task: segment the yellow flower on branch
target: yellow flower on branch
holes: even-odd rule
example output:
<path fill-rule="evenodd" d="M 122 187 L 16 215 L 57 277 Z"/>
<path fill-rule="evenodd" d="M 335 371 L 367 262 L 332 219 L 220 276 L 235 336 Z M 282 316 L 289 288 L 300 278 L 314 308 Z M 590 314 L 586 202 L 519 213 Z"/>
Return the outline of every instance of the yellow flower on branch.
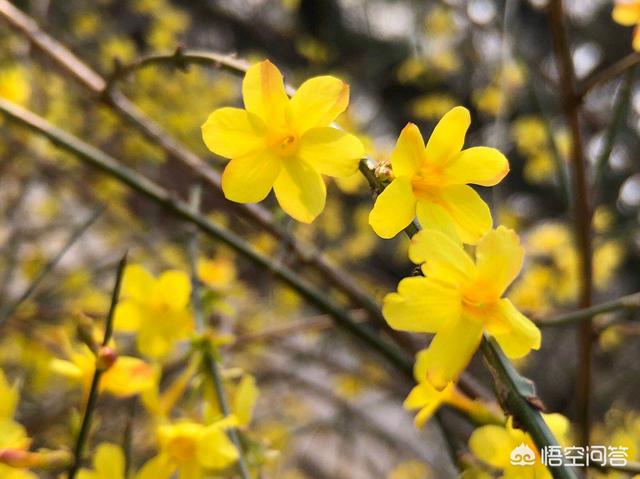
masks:
<path fill-rule="evenodd" d="M 222 189 L 227 199 L 242 203 L 250 203 L 262 201 L 273 188 L 278 202 L 284 211 L 298 221 L 310 223 L 323 211 L 326 197 L 326 187 L 321 175 L 346 178 L 357 171 L 358 163 L 366 152 L 358 137 L 329 126 L 346 109 L 349 101 L 349 86 L 337 78 L 329 76 L 320 76 L 305 81 L 291 99 L 287 96 L 281 72 L 270 62 L 266 60 L 250 66 L 245 76 L 242 87 L 245 109 L 223 107 L 211 113 L 202 127 L 203 141 L 213 153 L 231 159 L 222 176 Z"/>
<path fill-rule="evenodd" d="M 210 471 L 226 469 L 235 463 L 239 456 L 238 450 L 228 437 L 225 430 L 235 425 L 235 418 L 226 418 L 207 426 L 187 420 L 169 424 L 164 424 L 158 427 L 159 453 L 144 465 L 137 475 L 137 479 L 170 479 L 177 471 L 180 478 L 199 479 L 210 476 L 206 473 Z"/>
<path fill-rule="evenodd" d="M 128 265 L 123 276 L 122 298 L 117 307 L 114 320 L 115 330 L 126 332 L 135 332 L 138 350 L 144 355 L 156 359 L 164 358 L 172 351 L 176 341 L 186 339 L 194 328 L 193 317 L 189 305 L 191 290 L 190 278 L 186 273 L 176 270 L 165 271 L 156 279 L 149 272 L 139 265 Z"/>
<path fill-rule="evenodd" d="M 470 112 L 462 107 L 455 107 L 443 116 L 435 128 L 426 146 L 417 125 L 410 123 L 402 130 L 391 156 L 391 162 L 395 178 L 387 188 L 379 195 L 371 212 L 369 220 L 374 231 L 383 238 L 391 238 L 412 222 L 416 215 L 424 228 L 436 228 L 465 243 L 474 244 L 493 226 L 489 208 L 479 195 L 468 184 L 492 186 L 500 182 L 509 171 L 508 161 L 497 149 L 486 147 L 474 147 L 462 150 L 466 133 L 470 123 Z"/>
<path fill-rule="evenodd" d="M 616 23 L 626 26 L 635 26 L 632 44 L 634 50 L 640 51 L 640 0 L 616 0 L 612 13 L 612 17 Z"/>
<path fill-rule="evenodd" d="M 509 300 L 501 297 L 506 289 L 517 276 L 522 266 L 524 254 L 517 235 L 513 230 L 501 226 L 486 234 L 477 245 L 474 261 L 466 252 L 461 244 L 438 230 L 430 229 L 422 230 L 413 237 L 409 250 L 410 260 L 421 265 L 425 277 L 408 277 L 399 282 L 397 293 L 390 293 L 384 298 L 383 315 L 393 329 L 436 334 L 428 349 L 418 354 L 418 363 L 424 364 L 418 381 L 428 380 L 438 391 L 446 388 L 450 381 L 455 380 L 471 359 L 479 344 L 484 330 L 494 336 L 507 355 L 512 358 L 524 357 L 531 349 L 538 349 L 541 341 L 540 331 L 532 322 L 518 311 Z"/>
<path fill-rule="evenodd" d="M 94 454 L 93 461 L 94 470 L 82 469 L 78 472 L 78 479 L 125 479 L 125 458 L 122 450 L 118 445 L 107 443 L 101 443 L 97 448 Z"/>

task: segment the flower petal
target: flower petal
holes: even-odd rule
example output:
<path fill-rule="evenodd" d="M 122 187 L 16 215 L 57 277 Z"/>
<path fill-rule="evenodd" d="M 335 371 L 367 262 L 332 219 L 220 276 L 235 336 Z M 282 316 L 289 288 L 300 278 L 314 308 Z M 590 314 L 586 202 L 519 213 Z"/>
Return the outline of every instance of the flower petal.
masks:
<path fill-rule="evenodd" d="M 127 300 L 119 301 L 115 311 L 114 322 L 114 327 L 117 331 L 128 332 L 134 332 L 138 330 L 143 319 L 143 314 L 137 302 Z"/>
<path fill-rule="evenodd" d="M 412 123 L 408 123 L 403 129 L 400 134 L 391 155 L 391 162 L 393 170 L 395 176 L 413 176 L 418 170 L 425 159 L 425 145 L 421 134 L 417 126 Z"/>
<path fill-rule="evenodd" d="M 415 418 L 415 423 L 418 428 L 422 427 L 426 422 L 442 404 L 444 395 L 443 392 L 436 390 L 432 385 L 427 382 L 422 382 L 413 388 L 403 403 L 403 407 L 409 410 L 416 409 L 420 409 Z"/>
<path fill-rule="evenodd" d="M 300 144 L 298 152 L 298 156 L 312 166 L 319 173 L 335 177 L 347 177 L 357 172 L 359 160 L 365 156 L 365 150 L 360 140 L 355 136 L 338 129 L 327 127 L 309 129 L 300 139 Z"/>
<path fill-rule="evenodd" d="M 464 250 L 461 244 L 452 240 L 451 238 L 440 231 L 432 229 L 423 229 L 412 237 L 409 249 L 409 257 L 414 263 L 419 264 L 426 261 L 422 268 L 427 277 L 437 280 L 458 285 L 468 280 L 474 273 L 475 267 L 470 257 Z"/>
<path fill-rule="evenodd" d="M 369 223 L 378 236 L 386 239 L 391 238 L 401 231 L 410 224 L 415 217 L 416 207 L 416 199 L 413 193 L 409 177 L 396 177 L 377 198 L 369 216 Z"/>
<path fill-rule="evenodd" d="M 488 206 L 483 200 L 478 193 L 469 186 L 465 185 L 454 185 L 441 189 L 439 198 L 441 206 L 448 212 L 452 219 L 456 228 L 458 235 L 463 243 L 470 244 L 476 244 L 492 227 L 492 217 Z"/>
<path fill-rule="evenodd" d="M 631 26 L 640 23 L 640 5 L 636 2 L 617 2 L 612 11 L 612 17 L 615 22 L 625 26 Z"/>
<path fill-rule="evenodd" d="M 462 316 L 452 324 L 436 333 L 428 348 L 418 353 L 415 368 L 415 373 L 421 381 L 426 379 L 438 390 L 443 390 L 451 381 L 455 381 L 470 361 L 478 346 L 482 337 L 483 326 L 481 322 Z"/>
<path fill-rule="evenodd" d="M 141 265 L 133 264 L 125 267 L 122 288 L 122 297 L 134 299 L 142 302 L 147 299 L 155 282 L 155 280 L 151 274 L 144 268 Z"/>
<path fill-rule="evenodd" d="M 516 438 L 512 436 L 506 428 L 498 425 L 487 425 L 476 429 L 469 438 L 469 446 L 474 455 L 486 463 L 496 468 L 503 469 L 509 466 L 510 456 L 513 449 L 519 445 Z"/>
<path fill-rule="evenodd" d="M 263 150 L 255 154 L 231 160 L 226 166 L 222 176 L 222 187 L 225 197 L 230 200 L 241 203 L 250 203 L 262 201 L 268 194 L 281 170 L 281 159 L 267 150 Z"/>
<path fill-rule="evenodd" d="M 418 200 L 416 212 L 419 222 L 423 229 L 434 229 L 442 232 L 448 236 L 457 243 L 461 242 L 454 223 L 448 212 L 441 206 L 435 203 L 425 200 Z"/>
<path fill-rule="evenodd" d="M 235 158 L 249 154 L 265 148 L 265 124 L 257 115 L 238 108 L 221 108 L 211 113 L 201 128 L 204 143 L 211 152 L 226 158 Z"/>
<path fill-rule="evenodd" d="M 283 127 L 286 123 L 286 112 L 289 101 L 285 91 L 283 78 L 278 68 L 268 60 L 264 60 L 251 66 L 247 71 L 244 78 L 242 86 L 243 98 L 246 110 L 259 116 L 266 123 L 278 127 Z"/>
<path fill-rule="evenodd" d="M 500 333 L 493 334 L 500 345 L 508 357 L 513 358 L 519 358 L 528 354 L 531 349 L 539 350 L 541 343 L 541 333 L 537 326 L 530 320 L 516 309 L 514 305 L 507 299 L 503 299 L 498 302 L 496 306 L 492 311 L 494 321 L 501 323 L 509 328 L 509 332 L 502 332 L 503 328 L 500 328 Z M 492 334 L 491 327 L 488 327 L 489 332 Z"/>
<path fill-rule="evenodd" d="M 447 184 L 452 185 L 459 184 L 475 184 L 483 186 L 493 186 L 497 184 L 506 176 L 509 171 L 509 163 L 506 157 L 498 150 L 494 148 L 486 147 L 473 147 L 462 151 L 448 162 L 444 168 L 443 175 Z"/>
<path fill-rule="evenodd" d="M 274 190 L 279 204 L 286 213 L 298 221 L 305 223 L 310 223 L 321 213 L 324 208 L 326 197 L 326 187 L 320 174 L 313 168 L 301 159 L 293 157 L 283 160 L 281 172 L 275 181 Z"/>
<path fill-rule="evenodd" d="M 172 311 L 178 311 L 185 308 L 189 303 L 191 291 L 191 282 L 188 274 L 182 271 L 176 270 L 170 270 L 162 273 L 158 279 L 153 290 L 152 296 L 153 300 L 162 302 L 162 304 L 170 307 Z"/>
<path fill-rule="evenodd" d="M 524 256 L 524 249 L 520 244 L 518 236 L 513 230 L 501 226 L 496 229 L 489 231 L 479 242 L 476 251 L 476 262 L 478 270 L 478 278 L 486 288 L 488 298 L 495 300 L 501 297 L 506 289 L 518 275 L 522 267 Z"/>
<path fill-rule="evenodd" d="M 430 164 L 444 164 L 455 155 L 459 153 L 463 147 L 466 133 L 470 125 L 470 112 L 465 108 L 458 105 L 445 114 L 436 126 L 432 134 L 427 143 L 425 152 L 427 160 Z"/>
<path fill-rule="evenodd" d="M 347 108 L 349 101 L 349 86 L 341 80 L 331 76 L 318 76 L 305 81 L 297 90 L 290 102 L 293 125 L 300 134 L 314 127 L 329 126 Z"/>
<path fill-rule="evenodd" d="M 105 478 L 115 478 L 115 479 L 124 477 L 125 471 L 125 458 L 122 450 L 118 445 L 107 443 L 101 443 L 97 448 L 94 457 L 94 461 L 95 469 L 98 474 L 98 477 Z"/>
<path fill-rule="evenodd" d="M 461 311 L 461 297 L 458 290 L 450 286 L 422 277 L 411 277 L 401 280 L 398 286 L 398 292 L 387 294 L 384 299 L 382 312 L 388 324 L 394 329 L 408 331 L 433 333 L 441 329 L 445 325 L 457 319 Z"/>
<path fill-rule="evenodd" d="M 222 427 L 217 424 L 213 424 L 207 428 L 198 440 L 197 447 L 197 459 L 200 464 L 208 469 L 223 469 L 236 462 L 239 456 L 237 448 L 231 441 Z"/>

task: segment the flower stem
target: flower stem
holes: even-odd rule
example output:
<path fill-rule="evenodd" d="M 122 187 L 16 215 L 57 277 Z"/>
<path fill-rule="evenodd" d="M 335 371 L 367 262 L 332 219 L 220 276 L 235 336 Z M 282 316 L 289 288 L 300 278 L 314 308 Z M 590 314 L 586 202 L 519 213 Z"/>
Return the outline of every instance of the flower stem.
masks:
<path fill-rule="evenodd" d="M 96 360 L 96 366 L 90 388 L 81 426 L 74 449 L 74 453 L 73 460 L 68 472 L 68 479 L 74 479 L 81 465 L 84 448 L 88 440 L 92 419 L 98 397 L 100 380 L 103 372 Z M 118 264 L 115 283 L 112 293 L 110 306 L 105 325 L 105 329 L 102 344 L 103 347 L 107 346 L 111 338 L 113 330 L 113 320 L 120 293 L 123 275 L 127 260 L 126 252 Z"/>

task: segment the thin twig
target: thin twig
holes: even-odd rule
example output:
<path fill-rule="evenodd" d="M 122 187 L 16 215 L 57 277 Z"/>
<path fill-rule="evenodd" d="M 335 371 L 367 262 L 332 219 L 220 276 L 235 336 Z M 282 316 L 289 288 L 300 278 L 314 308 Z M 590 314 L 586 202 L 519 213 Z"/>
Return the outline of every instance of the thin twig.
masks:
<path fill-rule="evenodd" d="M 623 310 L 635 311 L 640 308 L 640 291 L 633 294 L 587 308 L 561 315 L 548 319 L 536 321 L 536 324 L 540 327 L 550 327 L 570 325 L 579 322 L 592 319 L 595 315 Z"/>
<path fill-rule="evenodd" d="M 73 461 L 69 469 L 68 475 L 68 479 L 74 479 L 81 465 L 84 448 L 88 440 L 93 414 L 97 401 L 99 390 L 100 379 L 104 371 L 106 371 L 105 366 L 100 364 L 100 350 L 96 358 L 96 366 L 90 388 L 81 426 L 74 449 Z M 106 347 L 111 339 L 113 328 L 113 320 L 120 293 L 124 271 L 127 261 L 127 254 L 125 253 L 118 265 L 115 283 L 112 293 L 110 306 L 105 325 L 103 340 L 101 344 L 102 348 Z M 111 364 L 106 366 L 107 370 Z"/>
<path fill-rule="evenodd" d="M 584 81 L 582 86 L 576 96 L 577 99 L 582 99 L 591 90 L 600 85 L 618 77 L 629 69 L 640 63 L 640 53 L 634 51 L 603 70 L 595 73 Z"/>
<path fill-rule="evenodd" d="M 62 258 L 69 250 L 84 234 L 95 222 L 102 214 L 106 208 L 104 205 L 100 205 L 90 214 L 88 218 L 74 229 L 67 240 L 62 247 L 42 268 L 31 282 L 19 296 L 16 300 L 0 308 L 0 326 L 28 299 L 47 276 L 56 266 Z"/>
<path fill-rule="evenodd" d="M 562 0 L 551 0 L 549 7 L 549 19 L 555 52 L 561 79 L 563 107 L 565 116 L 571 132 L 572 142 L 571 147 L 571 162 L 574 200 L 573 205 L 576 244 L 579 254 L 580 266 L 579 303 L 581 308 L 591 307 L 593 292 L 593 279 L 591 233 L 592 212 L 590 202 L 585 158 L 579 117 L 580 101 L 576 95 L 575 85 L 576 81 L 573 62 L 567 36 Z M 591 399 L 593 342 L 595 337 L 592 322 L 588 320 L 581 323 L 578 333 L 578 366 L 576 404 L 581 445 L 586 446 L 590 441 L 590 409 Z"/>
<path fill-rule="evenodd" d="M 217 402 L 224 417 L 228 417 L 231 413 L 224 388 L 218 364 L 216 352 L 212 351 L 212 344 L 204 338 L 205 324 L 200 293 L 200 282 L 197 270 L 197 263 L 199 251 L 198 231 L 194 228 L 190 238 L 188 249 L 192 289 L 191 296 L 191 303 L 196 326 L 196 333 L 203 338 L 202 350 L 205 373 L 209 375 L 214 385 Z M 228 428 L 227 434 L 235 446 L 238 452 L 238 469 L 243 479 L 250 479 L 250 474 L 241 440 L 236 427 Z M 199 213 L 201 197 L 201 187 L 197 185 L 191 189 L 191 199 L 190 203 L 194 213 Z"/>

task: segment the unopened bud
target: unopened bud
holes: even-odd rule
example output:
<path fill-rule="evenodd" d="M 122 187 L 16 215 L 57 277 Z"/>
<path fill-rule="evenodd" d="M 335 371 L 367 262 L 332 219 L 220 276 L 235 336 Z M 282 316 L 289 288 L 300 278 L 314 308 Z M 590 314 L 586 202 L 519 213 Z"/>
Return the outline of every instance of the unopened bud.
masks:
<path fill-rule="evenodd" d="M 98 351 L 97 355 L 96 368 L 100 371 L 105 371 L 112 367 L 117 359 L 118 355 L 116 351 L 112 348 L 108 346 L 101 346 Z"/>

